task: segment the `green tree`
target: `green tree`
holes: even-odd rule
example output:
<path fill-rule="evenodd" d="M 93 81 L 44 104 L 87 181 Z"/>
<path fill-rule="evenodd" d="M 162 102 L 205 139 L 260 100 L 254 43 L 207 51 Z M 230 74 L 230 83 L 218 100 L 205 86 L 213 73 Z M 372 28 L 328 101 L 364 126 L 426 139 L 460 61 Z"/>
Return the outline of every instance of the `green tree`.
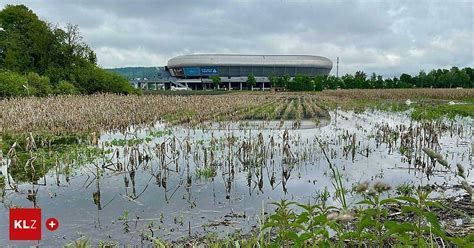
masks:
<path fill-rule="evenodd" d="M 400 80 L 399 84 L 400 88 L 408 88 L 412 87 L 413 83 L 413 78 L 409 75 L 405 73 L 404 73 L 400 76 Z"/>
<path fill-rule="evenodd" d="M 461 70 L 460 71 L 458 67 L 452 67 L 449 73 L 451 79 L 450 86 L 455 87 L 468 87 L 469 85 L 470 78 L 468 74 L 465 71 Z"/>
<path fill-rule="evenodd" d="M 218 87 L 219 86 L 221 82 L 221 78 L 217 75 L 214 75 L 209 78 L 211 78 L 214 89 Z"/>
<path fill-rule="evenodd" d="M 325 77 L 324 83 L 323 83 L 325 88 L 329 89 L 333 89 L 333 90 L 337 89 L 340 85 L 340 79 L 333 75 L 328 75 L 330 76 Z"/>
<path fill-rule="evenodd" d="M 68 24 L 64 30 L 55 26 L 50 25 L 39 19 L 35 13 L 23 5 L 7 5 L 0 13 L 0 26 L 4 29 L 0 34 L 0 69 L 12 71 L 23 74 L 35 72 L 28 75 L 28 82 L 24 87 L 28 93 L 43 96 L 51 94 L 51 88 L 55 88 L 60 81 L 67 81 L 72 83 L 83 93 L 107 92 L 128 94 L 137 92 L 126 79 L 116 74 L 110 73 L 98 67 L 96 55 L 83 40 L 77 25 Z M 12 95 L 18 94 L 13 91 Z"/>
<path fill-rule="evenodd" d="M 253 91 L 253 87 L 255 87 L 257 82 L 256 83 L 256 79 L 255 76 L 251 73 L 250 73 L 247 78 L 247 82 L 246 80 L 247 86 L 250 86 Z"/>
<path fill-rule="evenodd" d="M 319 77 L 317 77 L 313 80 L 314 90 L 317 91 L 322 91 L 324 87 L 323 85 L 323 81 L 321 80 L 316 79 Z"/>
<path fill-rule="evenodd" d="M 272 87 L 283 87 L 280 84 L 280 80 L 278 76 L 272 75 L 270 76 L 269 77 L 269 81 Z"/>
<path fill-rule="evenodd" d="M 345 75 L 341 77 L 341 79 L 343 82 L 344 83 L 344 87 L 343 88 L 347 89 L 351 89 L 355 88 L 355 80 L 353 75 L 349 74 L 345 74 Z"/>
<path fill-rule="evenodd" d="M 354 76 L 354 87 L 360 89 L 367 88 L 366 85 L 366 78 L 367 78 L 366 74 L 362 71 L 357 71 Z"/>
<path fill-rule="evenodd" d="M 50 54 L 54 47 L 54 36 L 48 24 L 40 20 L 36 14 L 23 5 L 7 5 L 0 13 L 0 25 L 4 30 L 0 42 L 1 50 L 4 51 L 0 60 L 3 68 L 24 73 L 30 71 L 34 71 L 40 74 L 43 74 L 51 60 Z"/>

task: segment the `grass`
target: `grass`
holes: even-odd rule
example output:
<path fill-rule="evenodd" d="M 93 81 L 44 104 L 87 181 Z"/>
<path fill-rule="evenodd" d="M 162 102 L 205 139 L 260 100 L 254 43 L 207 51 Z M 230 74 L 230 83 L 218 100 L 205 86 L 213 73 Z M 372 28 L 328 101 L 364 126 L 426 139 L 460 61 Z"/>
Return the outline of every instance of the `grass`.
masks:
<path fill-rule="evenodd" d="M 459 104 L 455 104 L 451 105 L 445 102 L 441 102 L 425 103 L 418 104 L 414 107 L 414 111 L 411 114 L 412 119 L 419 120 L 424 120 L 422 119 L 431 120 L 439 119 L 443 117 L 447 117 L 451 119 L 455 118 L 457 116 L 474 117 L 474 98 L 471 99 L 467 99 L 467 101 Z"/>
<path fill-rule="evenodd" d="M 208 179 L 213 178 L 217 175 L 216 170 L 216 169 L 210 166 L 207 166 L 203 168 L 196 168 L 195 173 L 196 177 L 200 178 L 204 178 Z"/>
<path fill-rule="evenodd" d="M 352 110 L 357 112 L 361 112 L 367 109 L 373 109 L 391 112 L 400 112 L 412 110 L 410 116 L 415 120 L 432 120 L 439 119 L 444 117 L 453 118 L 457 116 L 474 117 L 474 89 L 406 89 L 400 90 L 395 89 L 391 90 L 357 90 L 325 91 L 319 94 L 324 101 L 324 105 L 332 109 L 339 107 L 346 110 Z M 413 101 L 409 105 L 405 102 L 408 100 Z M 450 100 L 456 104 L 449 104 Z"/>

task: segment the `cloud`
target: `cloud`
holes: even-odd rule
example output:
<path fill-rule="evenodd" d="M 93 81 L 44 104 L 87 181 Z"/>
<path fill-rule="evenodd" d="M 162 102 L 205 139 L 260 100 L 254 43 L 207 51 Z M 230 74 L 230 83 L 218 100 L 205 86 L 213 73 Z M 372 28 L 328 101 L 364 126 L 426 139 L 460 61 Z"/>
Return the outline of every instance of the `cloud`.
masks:
<path fill-rule="evenodd" d="M 334 61 L 340 56 L 340 74 L 353 73 L 358 70 L 386 75 L 397 75 L 403 72 L 416 73 L 420 70 L 430 70 L 434 68 L 456 66 L 474 66 L 473 46 L 474 38 L 474 4 L 470 1 L 372 1 L 368 0 L 352 1 L 299 1 L 279 0 L 255 1 L 166 1 L 140 0 L 134 1 L 116 0 L 88 1 L 33 0 L 29 1 L 8 1 L 0 6 L 22 3 L 31 8 L 44 20 L 62 26 L 68 23 L 78 24 L 86 41 L 97 52 L 99 64 L 104 67 L 133 66 L 164 66 L 168 59 L 175 55 L 201 53 L 306 54 L 326 56 Z"/>

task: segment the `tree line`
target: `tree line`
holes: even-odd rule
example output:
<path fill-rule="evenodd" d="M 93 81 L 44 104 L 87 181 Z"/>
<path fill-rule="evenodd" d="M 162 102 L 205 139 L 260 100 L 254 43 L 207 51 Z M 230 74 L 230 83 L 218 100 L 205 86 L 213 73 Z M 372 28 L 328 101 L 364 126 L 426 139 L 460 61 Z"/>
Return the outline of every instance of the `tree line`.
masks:
<path fill-rule="evenodd" d="M 8 97 L 32 95 L 41 96 L 52 94 L 90 94 L 98 92 L 109 92 L 125 94 L 138 93 L 129 83 L 127 79 L 117 74 L 109 72 L 97 66 L 97 58 L 93 50 L 84 42 L 77 25 L 68 24 L 64 29 L 39 19 L 35 13 L 23 5 L 7 5 L 0 13 L 0 97 Z"/>
<path fill-rule="evenodd" d="M 468 67 L 460 69 L 457 66 L 450 69 L 443 69 L 431 70 L 428 74 L 421 70 L 418 75 L 412 76 L 408 74 L 404 73 L 399 77 L 392 77 L 384 78 L 380 75 L 373 73 L 368 77 L 363 71 L 358 71 L 353 75 L 347 74 L 339 78 L 332 75 L 322 75 L 314 77 L 299 75 L 293 78 L 287 75 L 283 76 L 271 76 L 269 80 L 273 87 L 282 87 L 292 91 L 304 91 L 313 90 L 320 91 L 324 89 L 381 89 L 404 88 L 455 88 L 459 87 L 466 88 L 474 88 L 474 72 L 472 68 Z"/>

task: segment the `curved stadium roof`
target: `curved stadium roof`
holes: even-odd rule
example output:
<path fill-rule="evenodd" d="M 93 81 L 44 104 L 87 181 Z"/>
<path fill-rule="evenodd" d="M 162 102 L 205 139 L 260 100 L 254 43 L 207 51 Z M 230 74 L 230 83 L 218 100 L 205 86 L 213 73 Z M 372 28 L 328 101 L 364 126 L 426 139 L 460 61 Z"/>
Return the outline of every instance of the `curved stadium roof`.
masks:
<path fill-rule="evenodd" d="M 194 55 L 185 55 L 174 57 L 168 61 L 168 68 L 194 67 L 205 66 L 263 66 L 286 67 L 314 67 L 332 69 L 332 61 L 325 57 L 308 55 L 248 55 L 226 54 L 198 54 Z"/>

